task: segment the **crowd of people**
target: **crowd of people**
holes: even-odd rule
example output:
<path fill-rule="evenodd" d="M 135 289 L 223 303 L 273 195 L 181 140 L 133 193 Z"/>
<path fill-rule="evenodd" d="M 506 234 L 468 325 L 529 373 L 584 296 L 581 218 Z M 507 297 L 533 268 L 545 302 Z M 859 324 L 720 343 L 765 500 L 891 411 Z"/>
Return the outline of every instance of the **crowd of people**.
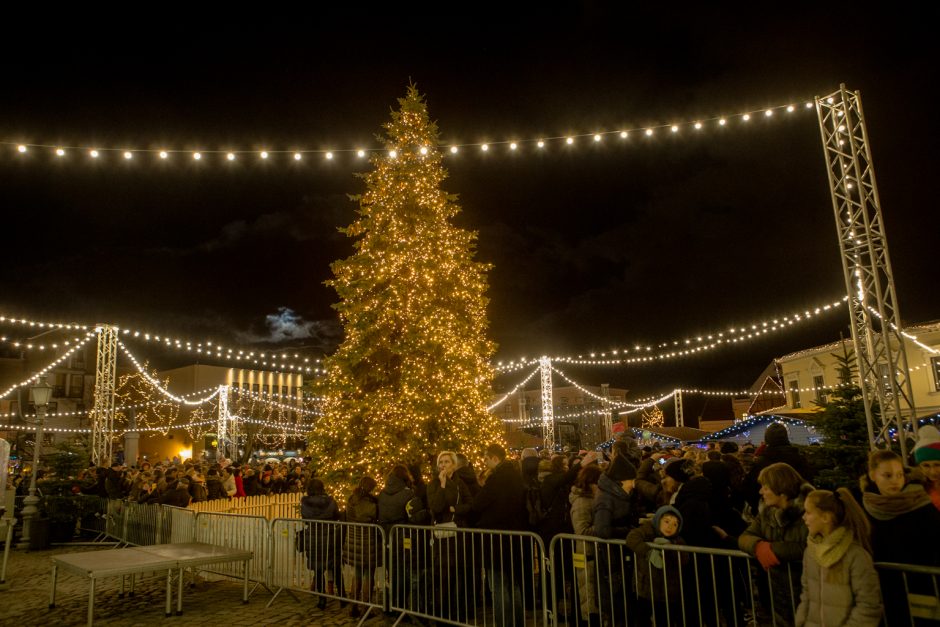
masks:
<path fill-rule="evenodd" d="M 909 469 L 898 455 L 888 450 L 874 451 L 856 489 L 821 490 L 813 488 L 814 470 L 801 449 L 790 443 L 784 424 L 770 424 L 760 447 L 729 442 L 683 448 L 640 447 L 628 436 L 615 441 L 608 455 L 599 451 L 556 453 L 526 449 L 511 457 L 501 445 L 489 445 L 478 470 L 464 454 L 444 450 L 436 458 L 436 468 L 427 477 L 419 465 L 395 464 L 385 478 L 363 477 L 351 494 L 337 502 L 326 485 L 301 463 L 231 465 L 226 459 L 217 463 L 141 464 L 139 468 L 88 469 L 75 485 L 81 493 L 182 506 L 194 501 L 302 491 L 301 513 L 304 520 L 373 523 L 388 531 L 395 525 L 433 525 L 439 546 L 460 547 L 445 528 L 535 532 L 547 550 L 558 533 L 581 536 L 557 567 L 571 575 L 569 617 L 590 625 L 636 622 L 642 624 L 690 621 L 706 624 L 774 618 L 778 625 L 877 625 L 884 611 L 893 617 L 908 617 L 908 592 L 932 595 L 934 582 L 874 568 L 876 562 L 940 567 L 940 544 L 929 539 L 940 527 L 940 434 L 934 426 L 921 427 Z M 360 600 L 371 593 L 375 568 L 382 565 L 381 546 L 363 527 L 350 527 L 343 537 L 326 540 L 334 548 L 317 553 L 334 557 L 310 560 L 318 591 Z M 486 582 L 497 615 L 510 617 L 504 624 L 519 624 L 526 607 L 519 588 L 535 569 L 523 566 L 533 555 L 519 552 L 511 565 L 482 556 Z M 719 560 L 690 560 L 688 552 L 669 550 L 670 545 L 743 550 L 755 559 L 743 567 Z M 608 540 L 624 541 L 624 549 L 636 563 L 636 577 L 609 565 L 610 553 L 599 548 Z M 473 608 L 464 595 L 436 601 L 447 606 L 450 620 L 463 620 Z M 438 550 L 440 572 L 458 573 L 463 567 L 459 550 Z M 751 616 L 747 592 L 756 589 L 764 616 Z M 343 565 L 354 572 L 344 589 L 333 591 Z M 588 566 L 571 569 L 572 552 L 579 554 Z"/>

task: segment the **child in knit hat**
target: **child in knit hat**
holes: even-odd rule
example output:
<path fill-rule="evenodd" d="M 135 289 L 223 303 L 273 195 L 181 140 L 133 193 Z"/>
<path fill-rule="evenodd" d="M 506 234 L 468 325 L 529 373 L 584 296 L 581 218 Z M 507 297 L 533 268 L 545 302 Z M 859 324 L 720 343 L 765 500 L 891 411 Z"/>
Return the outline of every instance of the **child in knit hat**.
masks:
<path fill-rule="evenodd" d="M 640 624 L 671 624 L 681 622 L 681 589 L 680 584 L 681 568 L 688 560 L 688 553 L 650 548 L 648 544 L 685 544 L 679 535 L 683 522 L 682 515 L 676 508 L 667 505 L 659 508 L 651 520 L 644 521 L 627 535 L 626 544 L 634 553 L 637 560 L 637 592 L 641 605 L 639 612 Z"/>
<path fill-rule="evenodd" d="M 940 511 L 940 432 L 934 425 L 925 425 L 918 430 L 918 436 L 914 451 L 915 462 L 918 468 L 923 474 L 925 479 L 924 486 L 936 508 Z"/>

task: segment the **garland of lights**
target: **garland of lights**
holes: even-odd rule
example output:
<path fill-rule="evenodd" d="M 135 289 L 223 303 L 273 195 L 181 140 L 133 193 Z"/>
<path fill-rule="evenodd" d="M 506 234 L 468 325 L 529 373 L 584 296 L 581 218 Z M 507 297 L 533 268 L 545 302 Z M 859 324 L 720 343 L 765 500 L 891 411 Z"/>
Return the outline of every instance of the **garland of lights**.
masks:
<path fill-rule="evenodd" d="M 642 353 L 639 357 L 620 357 L 620 353 L 629 353 L 629 348 L 610 350 L 610 356 L 605 352 L 599 354 L 603 359 L 595 359 L 596 353 L 589 353 L 590 359 L 585 359 L 583 355 L 559 357 L 554 357 L 552 361 L 581 365 L 621 365 L 650 362 L 687 356 L 715 349 L 721 346 L 747 341 L 774 331 L 778 331 L 811 318 L 815 315 L 828 312 L 841 305 L 848 299 L 844 296 L 841 300 L 799 313 L 787 315 L 738 328 L 730 327 L 727 338 L 725 332 L 715 332 L 683 341 L 682 345 L 701 344 L 693 347 L 652 354 L 653 346 L 634 346 L 634 352 Z M 658 348 L 666 348 L 670 346 L 669 342 L 659 343 Z M 680 346 L 679 340 L 672 340 L 671 346 Z"/>
<path fill-rule="evenodd" d="M 134 338 L 156 343 L 167 348 L 174 348 L 208 356 L 237 361 L 246 361 L 255 365 L 316 374 L 323 372 L 318 368 L 310 366 L 310 358 L 304 358 L 302 363 L 286 362 L 288 355 L 282 353 L 279 358 L 274 353 L 242 349 L 227 348 L 208 340 L 201 342 L 174 338 L 126 328 L 120 328 L 120 333 L 126 336 L 133 335 Z M 90 330 L 89 325 L 54 323 L 0 315 L 0 323 L 17 324 L 34 328 L 47 328 L 53 330 L 69 330 L 73 329 Z M 293 357 L 300 360 L 300 355 L 295 353 Z M 5 336 L 0 341 L 10 341 Z M 21 343 L 14 343 L 14 346 L 21 347 Z M 321 359 L 315 359 L 314 363 L 320 363 Z M 41 350 L 43 345 L 37 345 Z"/>
<path fill-rule="evenodd" d="M 283 157 L 296 164 L 302 162 L 306 156 L 316 156 L 330 163 L 337 154 L 350 154 L 361 160 L 372 154 L 385 154 L 392 159 L 398 158 L 399 150 L 395 148 L 357 147 L 338 149 L 299 149 L 293 150 L 273 149 L 251 150 L 244 149 L 222 150 L 184 150 L 168 148 L 140 149 L 125 147 L 101 147 L 85 145 L 58 145 L 0 140 L 0 146 L 11 146 L 17 155 L 26 158 L 33 152 L 45 152 L 59 161 L 67 161 L 75 152 L 95 162 L 108 155 L 114 155 L 128 164 L 138 157 L 148 157 L 159 162 L 167 162 L 174 158 L 183 158 L 190 162 L 200 163 L 205 156 L 212 156 L 231 164 L 243 158 L 253 158 L 267 163 L 274 157 Z M 596 145 L 609 138 L 625 143 L 638 133 L 649 141 L 657 132 L 666 131 L 674 137 L 684 130 L 699 134 L 708 129 L 725 130 L 733 123 L 747 125 L 754 117 L 773 118 L 776 113 L 792 114 L 799 110 L 809 110 L 814 108 L 813 102 L 806 101 L 802 108 L 792 103 L 726 115 L 641 127 L 600 130 L 588 133 L 483 142 L 457 143 L 439 148 L 454 156 L 464 149 L 476 149 L 481 154 L 487 154 L 492 147 L 503 147 L 510 153 L 516 153 L 528 146 L 539 152 L 554 144 L 570 147 L 580 140 L 588 139 Z M 424 155 L 434 148 L 422 145 L 417 151 Z"/>
<path fill-rule="evenodd" d="M 504 402 L 513 394 L 521 388 L 533 378 L 541 369 L 536 368 L 521 382 L 514 387 L 497 401 L 487 407 L 487 411 L 491 411 Z"/>
<path fill-rule="evenodd" d="M 84 340 L 69 349 L 64 353 L 58 357 L 49 364 L 27 379 L 11 386 L 0 394 L 0 398 L 5 397 L 17 389 L 38 381 L 43 376 L 89 342 L 96 334 L 90 331 Z"/>
<path fill-rule="evenodd" d="M 219 388 L 204 398 L 194 401 L 188 400 L 180 396 L 176 396 L 164 388 L 156 379 L 152 377 L 120 340 L 117 341 L 119 347 L 132 362 L 136 369 L 159 391 L 165 396 L 181 404 L 192 406 L 198 406 L 211 400 L 219 394 Z"/>

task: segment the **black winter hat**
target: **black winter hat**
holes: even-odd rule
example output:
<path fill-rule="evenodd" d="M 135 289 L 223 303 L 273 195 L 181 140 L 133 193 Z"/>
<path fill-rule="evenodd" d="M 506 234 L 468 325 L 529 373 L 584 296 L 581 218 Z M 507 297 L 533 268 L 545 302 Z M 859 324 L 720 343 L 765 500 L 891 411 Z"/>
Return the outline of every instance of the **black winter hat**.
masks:
<path fill-rule="evenodd" d="M 778 422 L 774 422 L 767 427 L 764 436 L 765 443 L 769 446 L 781 446 L 790 444 L 787 428 L 784 424 Z"/>
<path fill-rule="evenodd" d="M 688 481 L 694 477 L 694 463 L 691 459 L 676 458 L 667 462 L 664 468 L 665 474 L 678 482 L 683 483 Z"/>
<path fill-rule="evenodd" d="M 610 479 L 617 482 L 628 480 L 636 479 L 637 475 L 637 471 L 634 465 L 630 462 L 628 458 L 622 455 L 616 455 L 611 462 L 606 472 Z"/>

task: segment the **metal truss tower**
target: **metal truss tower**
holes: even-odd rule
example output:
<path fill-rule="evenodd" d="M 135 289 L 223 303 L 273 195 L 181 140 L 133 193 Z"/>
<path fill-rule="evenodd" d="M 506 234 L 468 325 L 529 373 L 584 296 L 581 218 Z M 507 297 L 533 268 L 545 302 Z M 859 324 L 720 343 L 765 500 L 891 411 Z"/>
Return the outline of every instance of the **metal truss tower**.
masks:
<path fill-rule="evenodd" d="M 917 422 L 899 310 L 860 93 L 847 91 L 843 83 L 838 91 L 815 100 L 825 157 L 850 309 L 852 338 L 857 361 L 871 448 L 886 447 L 891 443 L 890 430 L 897 430 L 902 458 L 907 459 L 906 428 L 916 435 Z"/>
<path fill-rule="evenodd" d="M 229 417 L 228 403 L 229 399 L 229 385 L 220 385 L 218 388 L 218 405 L 217 428 L 216 432 L 218 444 L 218 451 L 223 457 L 228 457 L 227 452 L 231 447 L 229 446 L 227 425 Z"/>
<path fill-rule="evenodd" d="M 555 445 L 554 432 L 552 374 L 551 360 L 547 357 L 540 357 L 539 363 L 541 378 L 541 385 L 543 446 L 549 450 L 553 450 Z"/>
<path fill-rule="evenodd" d="M 676 427 L 684 427 L 684 418 L 682 389 L 677 389 L 674 394 L 675 414 Z"/>
<path fill-rule="evenodd" d="M 91 459 L 97 466 L 109 466 L 111 462 L 116 381 L 116 369 L 119 328 L 106 324 L 99 324 L 95 326 L 98 339 L 94 396 L 94 404 L 91 416 L 92 430 Z"/>

